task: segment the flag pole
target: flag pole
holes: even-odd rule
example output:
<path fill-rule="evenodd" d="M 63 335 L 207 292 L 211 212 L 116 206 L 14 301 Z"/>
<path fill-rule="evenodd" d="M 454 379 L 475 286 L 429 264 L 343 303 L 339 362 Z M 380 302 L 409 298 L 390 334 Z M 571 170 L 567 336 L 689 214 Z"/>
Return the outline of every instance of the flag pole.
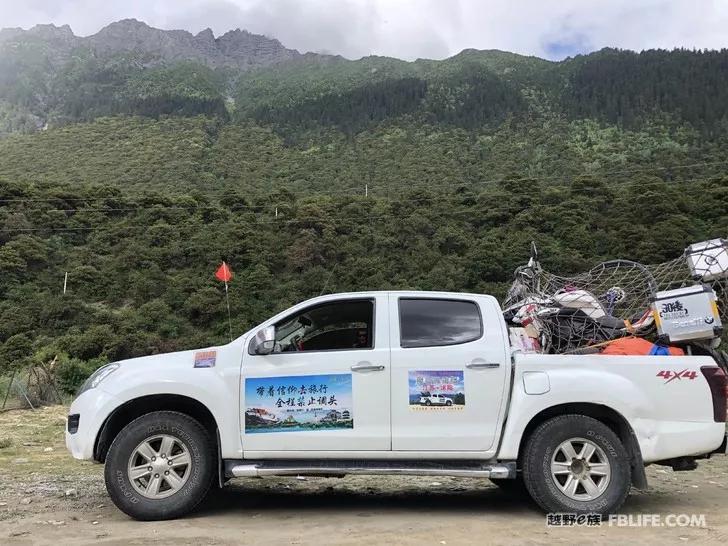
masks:
<path fill-rule="evenodd" d="M 228 283 L 229 282 L 225 281 L 225 287 L 226 299 L 228 316 L 229 330 L 229 334 L 230 340 L 232 343 L 233 339 L 232 330 L 231 319 L 231 315 L 229 298 L 228 289 Z"/>
<path fill-rule="evenodd" d="M 231 314 L 228 283 L 233 277 L 232 271 L 224 260 L 215 273 L 215 276 L 219 281 L 224 282 L 228 318 L 229 336 L 231 343 L 233 340 Z"/>

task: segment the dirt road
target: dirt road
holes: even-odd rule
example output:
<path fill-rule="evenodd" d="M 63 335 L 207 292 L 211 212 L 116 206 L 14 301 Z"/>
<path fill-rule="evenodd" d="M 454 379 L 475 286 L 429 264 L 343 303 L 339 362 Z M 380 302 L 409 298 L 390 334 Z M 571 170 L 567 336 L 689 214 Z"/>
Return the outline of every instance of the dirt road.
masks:
<path fill-rule="evenodd" d="M 690 527 L 667 526 L 618 527 L 605 522 L 599 526 L 547 527 L 545 516 L 529 503 L 509 498 L 485 480 L 365 477 L 306 479 L 237 479 L 215 494 L 196 514 L 178 521 L 139 523 L 131 520 L 113 506 L 104 492 L 101 466 L 73 461 L 63 448 L 63 406 L 31 412 L 11 412 L 0 415 L 0 445 L 12 444 L 0 449 L 0 544 L 18 545 L 35 544 L 176 544 L 324 545 L 329 544 L 362 545 L 396 544 L 437 545 L 577 542 L 657 544 L 696 542 L 728 543 L 728 458 L 718 457 L 703 463 L 697 472 L 676 473 L 660 467 L 649 467 L 650 493 L 633 492 L 622 511 L 637 523 L 637 515 L 658 515 L 664 520 L 670 513 L 703 516 L 705 525 Z"/>

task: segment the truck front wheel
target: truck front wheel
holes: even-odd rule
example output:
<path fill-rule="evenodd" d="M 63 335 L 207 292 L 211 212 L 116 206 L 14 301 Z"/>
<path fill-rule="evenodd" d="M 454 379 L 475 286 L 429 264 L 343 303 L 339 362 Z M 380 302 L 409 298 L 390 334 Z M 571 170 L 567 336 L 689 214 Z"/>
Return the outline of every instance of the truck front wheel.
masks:
<path fill-rule="evenodd" d="M 551 419 L 538 426 L 528 440 L 523 461 L 523 478 L 528 491 L 536 503 L 549 513 L 566 513 L 607 515 L 619 509 L 627 497 L 631 485 L 629 456 L 617 435 L 603 423 L 593 418 L 582 415 L 563 415 Z"/>
<path fill-rule="evenodd" d="M 204 498 L 212 485 L 216 464 L 212 442 L 207 431 L 198 421 L 185 414 L 169 411 L 160 411 L 144 415 L 131 422 L 117 436 L 109 449 L 105 463 L 105 481 L 108 493 L 116 506 L 131 517 L 140 520 L 160 520 L 180 517 L 194 509 Z"/>

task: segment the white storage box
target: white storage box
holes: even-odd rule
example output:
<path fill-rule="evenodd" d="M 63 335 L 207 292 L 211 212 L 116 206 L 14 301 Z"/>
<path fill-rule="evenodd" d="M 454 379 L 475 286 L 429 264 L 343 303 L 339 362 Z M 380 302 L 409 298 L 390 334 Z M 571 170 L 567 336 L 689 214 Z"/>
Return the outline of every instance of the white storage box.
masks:
<path fill-rule="evenodd" d="M 668 338 L 670 343 L 695 340 L 710 339 L 720 336 L 722 326 L 717 306 L 715 293 L 710 287 L 702 285 L 694 286 L 667 291 L 657 292 L 652 304 L 653 313 L 659 334 Z"/>
<path fill-rule="evenodd" d="M 691 273 L 695 279 L 705 281 L 710 281 L 721 278 L 728 277 L 728 241 L 721 239 L 715 239 L 694 244 L 686 250 L 688 263 Z"/>
<path fill-rule="evenodd" d="M 509 335 L 512 348 L 524 353 L 537 353 L 541 352 L 541 348 L 537 339 L 529 336 L 526 328 L 514 327 L 509 328 Z"/>

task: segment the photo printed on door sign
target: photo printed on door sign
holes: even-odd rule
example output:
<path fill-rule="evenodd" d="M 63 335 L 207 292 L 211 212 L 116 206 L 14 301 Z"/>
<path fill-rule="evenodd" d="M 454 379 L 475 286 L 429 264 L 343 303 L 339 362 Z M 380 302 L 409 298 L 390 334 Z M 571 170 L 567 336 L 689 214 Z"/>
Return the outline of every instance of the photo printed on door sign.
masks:
<path fill-rule="evenodd" d="M 451 410 L 464 409 L 465 401 L 464 374 L 462 370 L 408 370 L 409 408 L 415 410 L 424 410 L 441 409 Z"/>
<path fill-rule="evenodd" d="M 318 375 L 246 378 L 244 391 L 245 401 L 245 433 L 304 432 L 328 431 L 354 428 L 352 396 L 352 374 Z"/>

